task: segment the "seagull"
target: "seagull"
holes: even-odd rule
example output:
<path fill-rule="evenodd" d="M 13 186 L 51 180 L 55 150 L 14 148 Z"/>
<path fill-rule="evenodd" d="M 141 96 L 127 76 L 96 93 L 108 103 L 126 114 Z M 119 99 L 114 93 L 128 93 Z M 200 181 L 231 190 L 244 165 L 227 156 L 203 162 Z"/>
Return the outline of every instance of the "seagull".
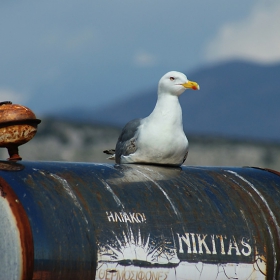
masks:
<path fill-rule="evenodd" d="M 179 96 L 187 89 L 199 90 L 199 85 L 195 82 L 188 80 L 185 74 L 175 71 L 167 72 L 159 81 L 158 86 L 158 98 L 154 109 L 148 117 L 140 119 L 140 118 L 128 122 L 122 130 L 117 142 L 115 150 L 106 150 L 103 152 L 110 155 L 109 159 L 114 159 L 117 164 L 151 164 L 162 165 L 181 166 L 185 161 L 187 157 L 189 144 L 186 136 L 183 130 L 182 115 L 182 110 L 179 101 Z"/>

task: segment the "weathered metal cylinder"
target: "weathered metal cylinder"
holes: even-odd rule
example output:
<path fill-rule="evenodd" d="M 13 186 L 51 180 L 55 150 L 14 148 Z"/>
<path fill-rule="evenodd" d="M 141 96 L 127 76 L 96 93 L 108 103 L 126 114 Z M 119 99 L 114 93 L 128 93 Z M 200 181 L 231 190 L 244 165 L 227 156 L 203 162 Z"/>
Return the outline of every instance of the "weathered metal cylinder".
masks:
<path fill-rule="evenodd" d="M 52 279 L 153 280 L 176 279 L 279 279 L 280 269 L 280 176 L 277 172 L 255 168 L 195 167 L 170 168 L 145 165 L 120 165 L 50 162 L 24 162 L 20 163 L 1 161 L 0 169 L 0 279 Z"/>

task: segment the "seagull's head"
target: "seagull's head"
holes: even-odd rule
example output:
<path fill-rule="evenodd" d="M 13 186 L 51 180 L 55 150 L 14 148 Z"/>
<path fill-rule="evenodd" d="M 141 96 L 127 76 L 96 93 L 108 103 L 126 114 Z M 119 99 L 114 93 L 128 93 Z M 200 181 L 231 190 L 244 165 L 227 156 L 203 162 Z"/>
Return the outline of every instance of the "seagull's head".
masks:
<path fill-rule="evenodd" d="M 176 71 L 172 71 L 167 73 L 160 79 L 158 86 L 158 94 L 170 94 L 172 95 L 179 96 L 187 89 L 199 90 L 199 86 L 196 82 L 190 81 L 187 78 L 185 74 Z"/>

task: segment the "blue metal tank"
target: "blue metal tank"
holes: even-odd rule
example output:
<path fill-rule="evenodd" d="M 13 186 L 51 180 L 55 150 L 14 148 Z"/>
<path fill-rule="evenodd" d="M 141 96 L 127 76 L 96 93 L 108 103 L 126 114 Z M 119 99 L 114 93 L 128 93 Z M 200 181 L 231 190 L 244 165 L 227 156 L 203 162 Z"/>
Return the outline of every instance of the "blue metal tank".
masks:
<path fill-rule="evenodd" d="M 57 162 L 14 162 L 0 161 L 0 280 L 21 279 L 63 279 L 142 280 L 233 279 L 279 279 L 280 271 L 280 174 L 274 171 L 247 167 L 242 168 L 222 167 L 187 167 L 175 168 L 144 165 L 119 165 Z"/>

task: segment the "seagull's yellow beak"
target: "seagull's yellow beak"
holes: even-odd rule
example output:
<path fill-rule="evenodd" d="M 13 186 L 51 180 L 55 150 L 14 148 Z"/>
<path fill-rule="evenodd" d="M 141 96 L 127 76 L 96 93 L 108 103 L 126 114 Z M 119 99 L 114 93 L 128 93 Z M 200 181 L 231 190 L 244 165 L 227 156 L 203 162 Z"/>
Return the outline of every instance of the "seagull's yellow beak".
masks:
<path fill-rule="evenodd" d="M 200 89 L 199 85 L 195 82 L 191 81 L 189 81 L 181 85 L 183 86 L 187 89 L 199 90 Z"/>

